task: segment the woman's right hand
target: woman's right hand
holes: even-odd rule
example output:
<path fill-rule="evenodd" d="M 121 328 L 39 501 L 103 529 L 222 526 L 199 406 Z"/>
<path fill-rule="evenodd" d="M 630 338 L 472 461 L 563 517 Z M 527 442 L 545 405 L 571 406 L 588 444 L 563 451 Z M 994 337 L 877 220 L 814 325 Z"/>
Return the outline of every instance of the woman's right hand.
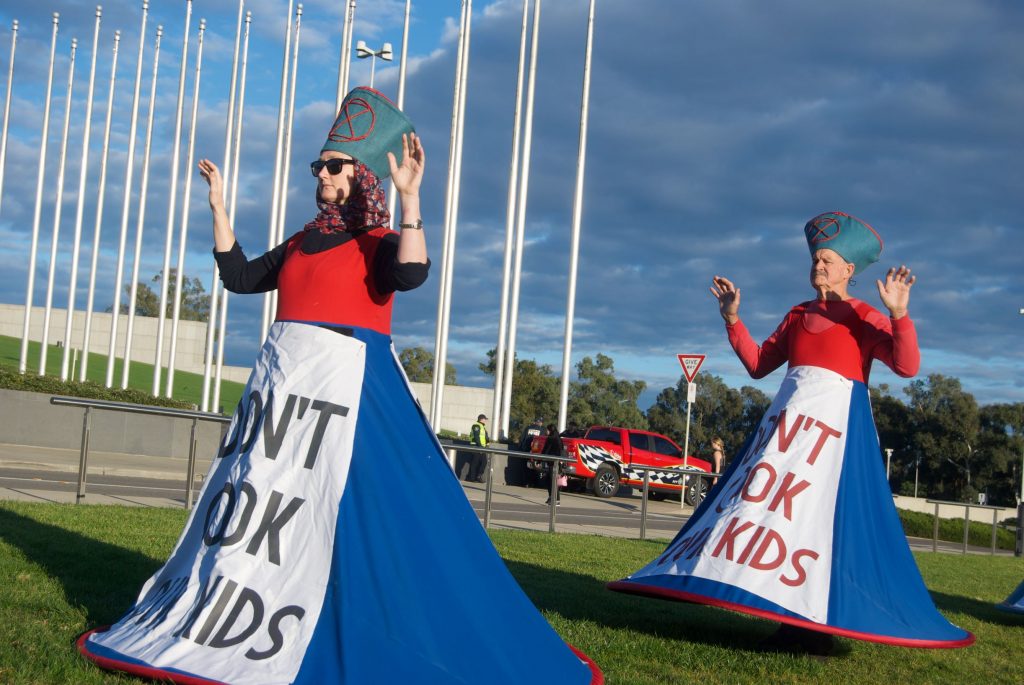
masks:
<path fill-rule="evenodd" d="M 715 275 L 712 280 L 713 285 L 709 290 L 714 297 L 718 300 L 720 309 L 720 314 L 725 322 L 730 325 L 734 324 L 739 320 L 738 313 L 740 301 L 740 289 L 726 278 Z"/>
<path fill-rule="evenodd" d="M 216 209 L 223 206 L 224 202 L 223 183 L 222 177 L 218 167 L 213 162 L 208 159 L 203 159 L 198 162 L 198 167 L 201 175 L 208 184 L 210 189 L 209 196 L 209 202 L 212 209 Z"/>

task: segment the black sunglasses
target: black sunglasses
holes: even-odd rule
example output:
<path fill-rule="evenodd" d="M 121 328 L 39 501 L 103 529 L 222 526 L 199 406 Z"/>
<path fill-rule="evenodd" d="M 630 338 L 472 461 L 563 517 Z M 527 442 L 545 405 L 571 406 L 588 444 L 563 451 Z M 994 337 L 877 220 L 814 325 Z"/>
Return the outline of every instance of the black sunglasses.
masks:
<path fill-rule="evenodd" d="M 326 167 L 329 174 L 336 175 L 341 172 L 345 165 L 355 164 L 355 159 L 337 158 L 325 160 L 316 160 L 310 164 L 311 172 L 314 177 L 318 177 L 321 170 Z"/>

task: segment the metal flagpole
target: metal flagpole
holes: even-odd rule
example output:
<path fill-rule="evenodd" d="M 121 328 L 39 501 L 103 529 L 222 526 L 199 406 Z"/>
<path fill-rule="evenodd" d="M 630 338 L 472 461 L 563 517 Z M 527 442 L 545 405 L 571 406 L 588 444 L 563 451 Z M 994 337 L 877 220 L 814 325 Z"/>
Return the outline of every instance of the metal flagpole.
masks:
<path fill-rule="evenodd" d="M 139 197 L 139 204 L 133 264 L 128 305 L 128 315 L 121 380 L 121 388 L 126 389 L 128 385 L 135 314 L 138 289 L 138 282 L 142 252 L 142 245 L 147 197 L 152 136 L 156 103 L 156 93 L 161 40 L 163 31 L 162 25 L 158 25 L 156 33 L 150 99 L 144 150 L 144 155 Z"/>
<path fill-rule="evenodd" d="M 509 320 L 508 345 L 505 362 L 505 374 L 502 403 L 502 415 L 506 430 L 509 419 L 514 368 L 523 251 L 525 239 L 525 220 L 532 146 L 532 128 L 538 45 L 541 0 L 535 0 L 531 44 L 531 53 L 527 91 L 523 138 L 522 167 L 518 198 L 515 249 Z"/>
<path fill-rule="evenodd" d="M 167 304 L 170 262 L 173 238 L 180 156 L 180 144 L 187 70 L 189 33 L 192 10 L 192 0 L 186 0 L 186 7 L 179 75 L 178 94 L 173 143 L 170 184 L 168 198 L 168 215 L 160 283 L 159 309 L 157 315 L 157 332 L 153 370 L 152 396 L 159 396 L 163 357 L 163 344 Z"/>
<path fill-rule="evenodd" d="M 84 211 L 91 126 L 98 44 L 102 10 L 101 6 L 96 6 L 94 37 L 92 50 L 89 82 L 86 99 L 86 108 L 80 169 L 76 215 L 72 253 L 71 269 L 67 300 L 65 333 L 63 338 L 64 344 L 62 356 L 60 377 L 62 381 L 68 380 L 72 332 L 81 242 L 82 225 Z"/>
<path fill-rule="evenodd" d="M 583 76 L 583 86 L 579 134 L 577 172 L 573 205 L 573 216 L 571 240 L 569 283 L 568 289 L 559 409 L 558 427 L 560 432 L 565 430 L 567 422 L 567 404 L 572 346 L 581 225 L 586 155 L 587 132 L 589 115 L 589 103 L 595 0 L 590 0 Z"/>
<path fill-rule="evenodd" d="M 208 411 L 211 383 L 218 309 L 219 271 L 216 261 L 214 261 L 211 283 L 206 343 L 204 359 L 204 371 L 201 398 L 201 411 Z M 225 180 L 229 177 L 236 91 L 236 84 L 239 52 L 241 43 L 244 0 L 239 0 L 237 25 L 229 92 L 225 139 L 225 148 L 222 173 Z M 225 185 L 225 195 L 227 190 Z"/>
<path fill-rule="evenodd" d="M 79 366 L 79 381 L 84 382 L 87 377 L 87 367 L 91 336 L 91 330 L 100 242 L 110 137 L 120 36 L 119 30 L 114 33 L 113 53 L 103 143 L 94 235 L 93 239 L 84 331 L 83 338 L 81 362 Z"/>
<path fill-rule="evenodd" d="M 173 393 L 176 348 L 181 309 L 181 301 L 183 286 L 183 274 L 189 222 L 190 201 L 194 159 L 194 149 L 197 121 L 204 36 L 206 28 L 205 19 L 201 19 L 198 32 L 195 70 L 189 135 L 185 169 L 186 169 L 181 224 L 177 259 L 170 342 L 166 383 L 165 396 L 170 398 Z"/>
<path fill-rule="evenodd" d="M 251 12 L 246 12 L 243 54 L 240 71 L 237 118 L 234 130 L 233 160 L 232 164 L 233 174 L 230 181 L 230 202 L 228 203 L 229 225 L 234 225 L 237 211 L 237 197 L 240 172 L 239 159 L 240 155 L 246 84 L 247 63 L 251 18 Z M 215 381 L 213 385 L 213 408 L 220 407 L 220 398 L 225 341 L 226 337 L 228 293 L 224 289 L 220 299 L 220 335 L 218 339 Z"/>
<path fill-rule="evenodd" d="M 512 146 L 507 199 L 506 224 L 506 234 L 504 252 L 502 288 L 498 337 L 494 358 L 495 372 L 491 422 L 500 437 L 503 433 L 507 436 L 508 428 L 502 417 L 504 416 L 502 404 L 508 316 L 508 306 L 515 217 L 516 192 L 518 181 L 519 157 L 519 141 L 521 126 L 521 109 L 525 70 L 529 0 L 523 0 L 523 8 L 521 34 L 512 138 Z"/>
<path fill-rule="evenodd" d="M 400 111 L 404 108 L 405 83 L 407 66 L 407 57 L 411 0 L 406 0 L 404 15 L 403 35 L 399 71 L 399 77 L 397 97 L 397 106 Z M 393 180 L 390 182 L 390 191 L 388 194 L 388 205 L 390 221 L 392 227 L 396 223 L 394 218 L 396 205 L 397 196 Z"/>
<path fill-rule="evenodd" d="M 348 86 L 350 67 L 351 42 L 354 22 L 354 16 L 356 5 L 356 0 L 348 0 L 343 23 L 342 41 L 339 58 L 339 71 L 335 110 L 335 116 L 340 109 L 341 103 L 348 90 Z"/>
<path fill-rule="evenodd" d="M 69 134 L 73 84 L 77 47 L 77 40 L 73 38 L 71 42 L 70 59 L 67 91 L 65 104 L 64 123 L 59 159 L 55 209 L 48 274 L 40 352 L 40 358 L 38 375 L 45 375 L 48 352 L 48 340 L 56 267 L 57 254 L 59 243 L 59 229 L 62 211 L 65 172 L 66 166 L 67 146 Z"/>
<path fill-rule="evenodd" d="M 27 370 L 28 347 L 35 274 L 37 257 L 39 228 L 41 217 L 43 187 L 46 170 L 46 152 L 52 92 L 53 73 L 59 20 L 59 13 L 54 12 L 52 16 L 52 33 L 48 76 L 45 99 L 37 176 L 37 183 L 29 262 L 28 268 L 26 302 L 19 362 L 19 373 L 25 374 Z"/>
<path fill-rule="evenodd" d="M 13 20 L 12 25 L 11 48 L 10 53 L 7 85 L 4 108 L 2 133 L 0 133 L 0 205 L 2 205 L 2 194 L 4 175 L 6 163 L 6 156 L 10 108 L 13 86 L 13 73 L 17 41 L 18 25 L 18 20 Z"/>
<path fill-rule="evenodd" d="M 274 243 L 275 246 L 283 242 L 287 205 L 290 171 L 290 164 L 292 144 L 298 59 L 303 6 L 300 2 L 296 8 L 292 61 L 290 71 L 289 98 L 287 110 L 287 120 L 285 128 L 285 144 L 283 157 L 281 201 L 279 205 L 278 230 Z M 268 326 L 274 315 L 272 311 L 268 319 Z M 276 312 L 276 296 L 274 302 Z"/>
<path fill-rule="evenodd" d="M 139 101 L 142 75 L 146 23 L 148 15 L 148 0 L 142 0 L 142 18 L 139 36 L 139 47 L 136 68 L 131 119 L 128 143 L 125 184 L 122 201 L 122 210 L 118 256 L 114 282 L 113 297 L 105 386 L 109 388 L 113 385 L 117 331 L 120 315 L 121 291 L 121 281 L 123 277 L 124 262 L 130 211 L 131 192 L 133 181 L 133 172 Z"/>
<path fill-rule="evenodd" d="M 289 0 L 280 87 L 276 145 L 275 150 L 273 185 L 270 218 L 268 227 L 267 250 L 271 249 L 277 245 L 278 227 L 282 189 L 282 171 L 285 140 L 285 129 L 289 72 L 289 55 L 291 42 L 293 1 Z M 273 300 L 272 293 L 268 291 L 264 294 L 260 336 L 259 340 L 260 344 L 265 340 L 270 324 L 271 308 Z"/>
<path fill-rule="evenodd" d="M 442 253 L 442 268 L 432 383 L 431 423 L 435 431 L 440 430 L 446 365 L 447 345 L 450 317 L 451 289 L 455 240 L 457 231 L 455 216 L 458 202 L 458 176 L 460 172 L 461 136 L 468 68 L 468 49 L 472 7 L 471 0 L 463 0 L 453 102 L 448 183 L 446 197 L 445 224 Z"/>

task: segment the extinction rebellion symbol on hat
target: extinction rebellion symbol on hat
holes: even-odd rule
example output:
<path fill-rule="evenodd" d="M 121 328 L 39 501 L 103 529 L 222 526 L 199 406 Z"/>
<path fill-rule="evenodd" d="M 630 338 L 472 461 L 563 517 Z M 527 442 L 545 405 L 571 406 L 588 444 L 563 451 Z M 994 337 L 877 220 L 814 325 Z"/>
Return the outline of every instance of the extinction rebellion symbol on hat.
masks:
<path fill-rule="evenodd" d="M 373 131 L 376 119 L 376 114 L 367 100 L 359 97 L 353 97 L 344 104 L 329 135 L 329 140 L 336 142 L 354 142 L 366 139 Z M 369 116 L 368 124 L 364 117 Z"/>
<path fill-rule="evenodd" d="M 839 222 L 834 216 L 823 215 L 816 218 L 807 224 L 805 229 L 808 242 L 814 244 L 830 241 L 841 233 L 841 227 Z"/>

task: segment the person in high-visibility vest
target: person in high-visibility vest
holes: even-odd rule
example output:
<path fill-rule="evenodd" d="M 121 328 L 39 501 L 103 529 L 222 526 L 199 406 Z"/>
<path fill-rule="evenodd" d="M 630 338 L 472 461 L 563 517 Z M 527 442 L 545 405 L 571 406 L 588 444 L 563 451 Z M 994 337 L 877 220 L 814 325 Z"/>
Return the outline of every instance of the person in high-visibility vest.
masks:
<path fill-rule="evenodd" d="M 488 443 L 488 436 L 486 427 L 487 417 L 485 414 L 479 414 L 476 422 L 472 425 L 470 433 L 470 441 L 471 445 L 482 447 L 486 447 Z M 485 482 L 484 475 L 484 471 L 487 461 L 486 454 L 480 453 L 473 453 L 470 462 L 470 467 L 467 480 L 481 483 Z"/>

